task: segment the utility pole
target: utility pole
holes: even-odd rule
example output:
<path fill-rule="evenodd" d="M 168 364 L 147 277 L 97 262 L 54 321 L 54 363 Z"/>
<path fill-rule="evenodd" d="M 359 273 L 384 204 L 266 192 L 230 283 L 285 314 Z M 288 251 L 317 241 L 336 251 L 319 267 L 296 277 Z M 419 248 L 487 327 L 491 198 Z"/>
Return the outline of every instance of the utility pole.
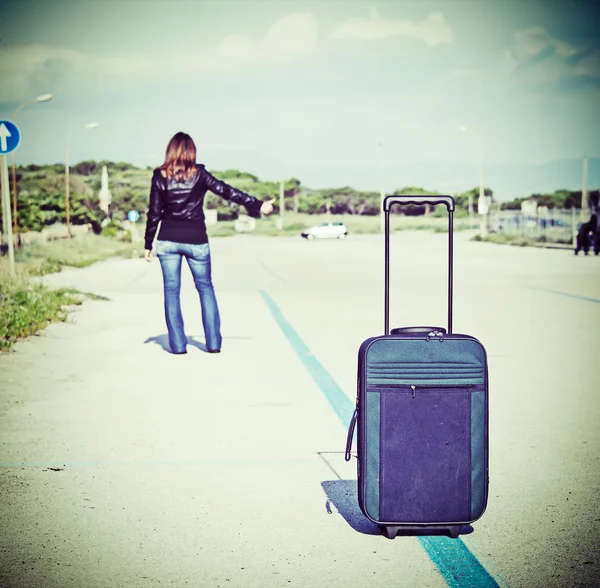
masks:
<path fill-rule="evenodd" d="M 469 223 L 469 231 L 472 227 L 473 209 L 473 196 L 471 192 L 472 191 L 469 191 L 468 196 L 468 203 Z"/>
<path fill-rule="evenodd" d="M 17 196 L 16 173 L 16 165 L 15 156 L 14 152 L 11 154 L 12 158 L 12 175 L 13 197 L 13 215 L 12 220 L 14 244 L 16 247 L 18 244 L 18 227 L 17 204 Z"/>
<path fill-rule="evenodd" d="M 13 197 L 13 226 L 14 244 L 17 245 L 18 229 L 17 200 L 16 169 L 15 155 L 12 151 L 12 175 Z M 35 99 L 29 100 L 19 105 L 12 115 L 12 121 L 16 123 L 18 114 L 23 107 L 37 103 L 47 102 L 51 100 L 53 96 L 50 92 L 36 97 Z"/>
<path fill-rule="evenodd" d="M 380 232 L 383 233 L 385 229 L 384 220 L 384 200 L 385 196 L 383 184 L 383 145 L 380 141 L 379 146 L 379 172 L 380 194 Z"/>
<path fill-rule="evenodd" d="M 5 240 L 8 246 L 10 274 L 14 276 L 15 272 L 14 245 L 13 240 L 11 216 L 10 194 L 7 155 L 0 155 L 0 171 L 1 187 L 2 205 L 3 227 Z"/>
<path fill-rule="evenodd" d="M 8 250 L 10 271 L 11 275 L 15 275 L 15 269 L 14 246 L 12 228 L 9 177 L 8 169 L 7 154 L 13 152 L 18 146 L 20 142 L 21 136 L 19 129 L 13 122 L 4 119 L 0 124 L 0 188 L 3 223 L 3 237 L 7 244 Z"/>
<path fill-rule="evenodd" d="M 67 139 L 66 149 L 65 166 L 65 211 L 66 219 L 67 237 L 71 239 L 70 218 L 70 192 L 69 169 L 69 139 Z"/>
<path fill-rule="evenodd" d="M 483 183 L 482 154 L 481 141 L 478 130 L 476 133 L 477 150 L 479 174 L 479 187 L 478 210 L 480 217 L 480 234 L 482 238 L 486 238 L 488 234 L 489 212 L 488 204 L 485 195 Z"/>
<path fill-rule="evenodd" d="M 78 129 L 74 129 L 72 133 L 67 134 L 65 156 L 65 209 L 66 217 L 67 237 L 71 238 L 70 217 L 70 194 L 69 171 L 69 151 L 71 135 Z M 89 122 L 82 128 L 87 129 L 94 129 L 99 126 L 97 122 Z"/>
<path fill-rule="evenodd" d="M 280 181 L 280 187 L 279 200 L 280 216 L 279 221 L 280 227 L 279 227 L 282 231 L 283 227 L 284 207 L 285 207 L 284 196 L 284 183 L 283 179 L 281 180 Z"/>

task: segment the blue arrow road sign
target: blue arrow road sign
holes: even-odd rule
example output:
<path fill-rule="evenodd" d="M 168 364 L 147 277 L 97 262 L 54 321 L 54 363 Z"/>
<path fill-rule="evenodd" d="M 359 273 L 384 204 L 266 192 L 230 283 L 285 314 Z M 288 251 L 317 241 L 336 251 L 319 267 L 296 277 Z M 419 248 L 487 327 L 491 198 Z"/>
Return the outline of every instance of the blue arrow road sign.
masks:
<path fill-rule="evenodd" d="M 127 216 L 129 221 L 135 223 L 139 218 L 139 214 L 137 211 L 133 210 L 132 210 L 130 211 L 129 211 Z"/>
<path fill-rule="evenodd" d="M 6 154 L 12 152 L 18 147 L 20 140 L 20 131 L 16 125 L 10 121 L 6 120 L 0 120 L 0 154 Z"/>

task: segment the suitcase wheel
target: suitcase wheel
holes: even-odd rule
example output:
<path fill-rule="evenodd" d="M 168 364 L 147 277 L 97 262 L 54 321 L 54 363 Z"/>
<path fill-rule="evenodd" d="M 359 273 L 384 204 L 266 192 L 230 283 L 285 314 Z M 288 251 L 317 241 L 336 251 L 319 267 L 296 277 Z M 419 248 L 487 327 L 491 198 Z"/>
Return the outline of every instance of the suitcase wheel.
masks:
<path fill-rule="evenodd" d="M 380 528 L 383 534 L 389 539 L 394 539 L 399 531 L 400 527 L 396 526 L 380 526 Z"/>
<path fill-rule="evenodd" d="M 449 537 L 453 538 L 458 538 L 460 533 L 460 526 L 452 526 L 448 528 Z"/>
<path fill-rule="evenodd" d="M 389 539 L 394 539 L 399 531 L 404 528 L 411 531 L 418 530 L 414 527 L 392 526 L 388 526 L 380 525 L 379 527 L 382 533 Z M 431 527 L 439 532 L 447 532 L 450 538 L 454 538 L 455 539 L 459 537 L 461 528 L 459 524 L 446 527 Z"/>

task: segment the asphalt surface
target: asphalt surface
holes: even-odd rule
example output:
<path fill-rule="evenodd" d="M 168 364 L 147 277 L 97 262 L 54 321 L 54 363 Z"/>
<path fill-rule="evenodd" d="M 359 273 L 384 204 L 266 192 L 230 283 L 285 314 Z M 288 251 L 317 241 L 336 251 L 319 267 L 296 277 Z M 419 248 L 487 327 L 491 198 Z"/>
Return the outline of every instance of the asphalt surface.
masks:
<path fill-rule="evenodd" d="M 205 354 L 199 306 L 189 271 L 184 265 L 182 297 L 189 354 L 170 355 L 163 314 L 162 283 L 159 261 L 115 260 L 42 278 L 50 286 L 68 285 L 109 297 L 110 301 L 88 301 L 73 311 L 70 323 L 53 325 L 0 358 L 0 587 L 95 587 L 196 586 L 219 587 L 508 586 L 600 586 L 599 526 L 600 522 L 600 396 L 598 388 L 598 329 L 600 314 L 600 258 L 565 251 L 507 247 L 469 241 L 464 233 L 456 233 L 454 331 L 475 335 L 487 348 L 490 374 L 490 494 L 487 511 L 460 539 L 403 537 L 390 541 L 361 515 L 356 501 L 356 462 L 344 463 L 345 430 L 343 411 L 355 401 L 357 351 L 362 340 L 383 331 L 382 237 L 352 235 L 343 242 L 243 236 L 212 240 L 213 276 L 222 317 L 223 353 Z M 446 324 L 445 234 L 403 232 L 393 236 L 391 325 Z"/>

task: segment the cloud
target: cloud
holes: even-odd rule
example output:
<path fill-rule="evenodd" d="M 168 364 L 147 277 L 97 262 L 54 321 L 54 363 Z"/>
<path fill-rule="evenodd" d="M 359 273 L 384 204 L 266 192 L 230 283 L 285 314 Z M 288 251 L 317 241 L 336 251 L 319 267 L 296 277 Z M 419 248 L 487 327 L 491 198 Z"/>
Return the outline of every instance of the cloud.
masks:
<path fill-rule="evenodd" d="M 271 62 L 287 58 L 308 55 L 315 49 L 317 44 L 319 23 L 312 13 L 292 13 L 280 18 L 272 23 L 263 38 L 253 41 L 246 35 L 234 34 L 225 37 L 219 47 L 219 54 L 229 65 L 245 61 Z"/>
<path fill-rule="evenodd" d="M 551 37 L 547 31 L 541 27 L 533 27 L 517 31 L 513 34 L 513 42 L 512 51 L 515 58 L 521 60 L 540 57 L 545 54 L 550 54 L 561 58 L 568 57 L 576 53 L 576 49 L 567 42 Z"/>
<path fill-rule="evenodd" d="M 20 46 L 3 49 L 0 53 L 0 101 L 18 100 L 24 97 L 31 98 L 30 94 L 35 93 L 38 85 L 44 85 L 52 89 L 68 69 L 77 61 L 79 54 L 74 51 L 64 50 L 37 45 L 32 46 Z"/>
<path fill-rule="evenodd" d="M 183 73 L 193 67 L 210 67 L 210 60 L 196 56 L 182 55 L 173 60 L 172 56 L 143 54 L 109 55 L 100 55 L 47 45 L 17 45 L 5 48 L 0 53 L 0 102 L 27 99 L 40 93 L 51 92 L 74 92 L 84 90 L 88 93 L 101 94 L 115 90 L 123 92 L 123 82 L 130 82 L 135 78 L 149 78 L 161 70 Z"/>
<path fill-rule="evenodd" d="M 172 52 L 112 54 L 95 54 L 49 45 L 16 45 L 4 47 L 0 50 L 0 102 L 24 100 L 43 92 L 59 92 L 68 93 L 83 90 L 87 93 L 101 94 L 114 91 L 123 92 L 123 84 L 127 82 L 129 88 L 133 80 L 151 80 L 157 76 L 157 72 L 168 72 L 169 76 L 181 75 L 188 80 L 190 73 L 202 71 L 215 71 L 249 64 L 265 64 L 310 54 L 317 45 L 319 22 L 310 12 L 289 14 L 271 23 L 264 36 L 255 40 L 240 34 L 228 34 L 215 48 L 202 52 Z"/>
<path fill-rule="evenodd" d="M 596 48 L 587 52 L 580 52 L 573 61 L 573 72 L 575 75 L 591 77 L 600 79 L 600 49 Z"/>
<path fill-rule="evenodd" d="M 531 27 L 514 32 L 513 41 L 510 48 L 502 53 L 501 64 L 508 75 L 515 76 L 520 80 L 533 86 L 552 86 L 563 89 L 573 89 L 598 86 L 600 79 L 600 47 L 579 47 L 561 39 L 553 37 L 543 27 Z"/>
<path fill-rule="evenodd" d="M 265 37 L 259 45 L 259 53 L 266 55 L 305 55 L 311 52 L 315 49 L 317 42 L 318 28 L 319 24 L 316 18 L 310 13 L 295 13 L 283 17 L 272 24 L 269 29 Z"/>
<path fill-rule="evenodd" d="M 414 22 L 407 20 L 383 18 L 375 7 L 370 7 L 369 18 L 354 18 L 343 21 L 334 26 L 331 32 L 332 39 L 351 39 L 369 41 L 382 40 L 394 36 L 401 36 L 414 38 L 422 41 L 431 46 L 436 46 L 453 42 L 453 32 L 442 13 L 436 12 L 430 14 L 420 22 Z"/>

